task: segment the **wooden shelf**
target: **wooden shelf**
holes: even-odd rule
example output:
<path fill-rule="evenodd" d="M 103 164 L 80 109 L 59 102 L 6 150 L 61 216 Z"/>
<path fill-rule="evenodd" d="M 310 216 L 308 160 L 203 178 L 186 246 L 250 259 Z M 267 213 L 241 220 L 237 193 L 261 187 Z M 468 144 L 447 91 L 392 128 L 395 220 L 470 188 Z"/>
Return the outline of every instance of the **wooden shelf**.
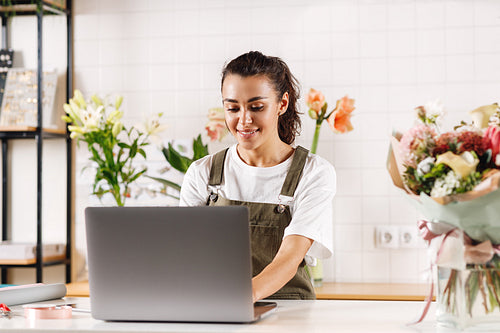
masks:
<path fill-rule="evenodd" d="M 11 4 L 4 5 L 0 5 L 0 13 L 15 13 L 20 14 L 27 13 L 31 14 L 36 13 L 37 7 L 36 0 L 10 0 Z M 62 11 L 66 10 L 66 1 L 50 0 L 42 1 L 43 9 L 45 12 L 60 14 L 56 11 Z"/>
<path fill-rule="evenodd" d="M 36 283 L 43 282 L 43 268 L 48 266 L 65 265 L 66 282 L 71 281 L 71 268 L 72 230 L 73 210 L 71 198 L 73 181 L 72 168 L 72 141 L 68 135 L 66 127 L 60 128 L 44 128 L 41 116 L 33 126 L 0 126 L 0 137 L 2 152 L 2 199 L 1 209 L 3 213 L 1 218 L 2 232 L 2 240 L 10 240 L 11 236 L 8 226 L 14 223 L 6 212 L 11 208 L 10 202 L 10 186 L 12 156 L 9 152 L 9 148 L 15 148 L 16 144 L 10 144 L 10 140 L 33 140 L 36 151 L 36 181 L 33 185 L 36 189 L 36 219 L 35 219 L 37 246 L 43 246 L 42 236 L 43 232 L 42 196 L 44 187 L 42 170 L 43 158 L 43 146 L 45 139 L 65 140 L 66 166 L 65 184 L 66 198 L 66 250 L 64 255 L 46 256 L 40 260 L 35 259 L 17 260 L 0 260 L 0 282 L 4 283 L 8 282 L 8 269 L 13 268 L 34 268 L 36 272 Z M 0 2 L 0 15 L 2 19 L 2 31 L 5 36 L 10 36 L 9 31 L 11 18 L 19 16 L 34 16 L 36 24 L 36 39 L 37 63 L 36 70 L 39 75 L 43 71 L 42 60 L 42 44 L 45 44 L 42 32 L 44 24 L 44 18 L 48 15 L 60 15 L 66 20 L 58 20 L 61 26 L 65 26 L 66 36 L 66 78 L 64 86 L 58 87 L 62 90 L 73 91 L 72 77 L 73 73 L 73 59 L 72 55 L 73 35 L 73 28 L 71 10 L 73 1 L 63 0 L 11 0 Z M 37 100 L 40 101 L 42 92 L 37 90 Z M 38 88 L 42 85 L 38 79 Z M 51 253 L 43 252 L 42 255 Z M 49 188 L 54 184 L 48 184 Z M 9 47 L 8 42 L 5 47 Z"/>
<path fill-rule="evenodd" d="M 37 129 L 37 127 L 25 126 L 0 126 L 0 132 L 35 132 Z M 62 129 L 43 128 L 42 131 L 47 133 L 60 134 L 64 134 L 67 132 L 63 129 Z"/>
<path fill-rule="evenodd" d="M 31 265 L 36 263 L 36 258 L 31 258 L 33 259 L 20 259 L 12 260 L 4 259 L 0 260 L 0 265 Z M 47 262 L 65 260 L 67 256 L 63 255 L 52 256 L 46 257 L 43 258 L 43 262 Z"/>
<path fill-rule="evenodd" d="M 66 297 L 89 297 L 89 285 L 88 281 L 78 281 L 80 282 L 76 282 L 68 283 L 66 284 L 67 292 Z"/>
<path fill-rule="evenodd" d="M 387 300 L 410 301 L 423 301 L 429 293 L 430 286 L 426 284 L 396 283 L 327 283 L 323 283 L 323 286 L 315 288 L 317 299 L 359 300 Z"/>
<path fill-rule="evenodd" d="M 316 294 L 318 300 L 385 300 L 424 301 L 429 291 L 429 286 L 425 284 L 412 284 L 390 283 L 333 283 L 324 283 L 322 287 L 315 288 Z M 88 281 L 80 281 L 66 284 L 67 290 L 67 297 L 89 297 L 89 288 Z"/>

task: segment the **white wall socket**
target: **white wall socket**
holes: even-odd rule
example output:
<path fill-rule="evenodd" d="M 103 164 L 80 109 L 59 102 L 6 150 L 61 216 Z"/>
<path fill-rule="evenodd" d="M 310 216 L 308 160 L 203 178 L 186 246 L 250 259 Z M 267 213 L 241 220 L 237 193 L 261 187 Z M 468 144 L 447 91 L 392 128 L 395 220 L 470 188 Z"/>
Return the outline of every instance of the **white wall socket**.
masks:
<path fill-rule="evenodd" d="M 384 225 L 375 227 L 375 247 L 380 248 L 419 248 L 420 244 L 418 230 L 417 226 L 393 226 Z"/>
<path fill-rule="evenodd" d="M 376 247 L 381 248 L 398 248 L 400 239 L 399 238 L 399 232 L 398 227 L 394 226 L 379 226 L 375 228 L 376 234 Z"/>
<path fill-rule="evenodd" d="M 419 241 L 418 228 L 415 226 L 402 226 L 400 227 L 399 228 L 399 244 L 401 248 L 418 248 L 419 246 Z"/>

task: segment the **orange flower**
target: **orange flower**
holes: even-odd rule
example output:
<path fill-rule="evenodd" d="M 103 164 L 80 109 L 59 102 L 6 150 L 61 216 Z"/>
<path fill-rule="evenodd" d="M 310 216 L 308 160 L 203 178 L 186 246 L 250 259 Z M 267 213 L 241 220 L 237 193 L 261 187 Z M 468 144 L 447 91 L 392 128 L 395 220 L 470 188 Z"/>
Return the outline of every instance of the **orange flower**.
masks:
<path fill-rule="evenodd" d="M 347 95 L 337 101 L 336 107 L 327 120 L 330 127 L 335 133 L 345 133 L 354 129 L 351 122 L 351 114 L 354 109 L 354 99 L 349 99 Z"/>
<path fill-rule="evenodd" d="M 316 119 L 321 112 L 321 110 L 325 103 L 325 96 L 319 91 L 312 88 L 311 88 L 307 96 L 307 100 L 306 102 L 309 108 L 315 112 L 311 115 L 311 112 L 309 113 L 313 119 Z M 314 118 L 314 113 L 316 117 Z"/>

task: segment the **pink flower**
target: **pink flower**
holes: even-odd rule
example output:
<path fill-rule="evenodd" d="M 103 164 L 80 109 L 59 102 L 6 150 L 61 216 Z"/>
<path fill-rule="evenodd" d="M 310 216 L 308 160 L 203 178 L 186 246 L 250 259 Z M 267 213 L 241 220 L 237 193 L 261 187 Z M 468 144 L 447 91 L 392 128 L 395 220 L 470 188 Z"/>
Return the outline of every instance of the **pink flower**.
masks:
<path fill-rule="evenodd" d="M 210 138 L 211 141 L 217 141 L 215 140 L 221 141 L 225 137 L 228 132 L 225 122 L 224 109 L 222 108 L 210 108 L 208 114 L 209 121 L 204 128 L 207 130 L 207 134 Z"/>
<path fill-rule="evenodd" d="M 425 125 L 418 125 L 405 132 L 400 141 L 399 147 L 405 163 L 414 167 L 421 161 L 427 157 L 430 156 L 435 146 L 436 132 L 431 128 Z"/>
<path fill-rule="evenodd" d="M 221 141 L 224 136 L 226 135 L 227 131 L 227 129 L 224 123 L 216 121 L 209 121 L 205 127 L 207 131 L 207 135 L 209 136 L 211 141 L 215 141 L 217 140 Z"/>
<path fill-rule="evenodd" d="M 485 145 L 485 149 L 491 149 L 492 156 L 491 154 L 491 157 L 494 164 L 497 156 L 500 152 L 500 127 L 499 127 L 495 125 L 490 125 L 487 129 L 484 135 L 483 140 L 483 141 Z"/>
<path fill-rule="evenodd" d="M 313 117 L 315 120 L 321 112 L 321 110 L 325 103 L 325 96 L 319 91 L 312 88 L 311 88 L 308 94 L 307 95 L 307 99 L 306 103 L 311 110 L 313 110 L 316 115 L 316 118 Z"/>
<path fill-rule="evenodd" d="M 351 121 L 351 112 L 355 109 L 354 104 L 354 99 L 349 99 L 347 95 L 337 101 L 336 107 L 328 118 L 327 120 L 330 127 L 335 133 L 345 133 L 351 131 L 353 128 Z"/>

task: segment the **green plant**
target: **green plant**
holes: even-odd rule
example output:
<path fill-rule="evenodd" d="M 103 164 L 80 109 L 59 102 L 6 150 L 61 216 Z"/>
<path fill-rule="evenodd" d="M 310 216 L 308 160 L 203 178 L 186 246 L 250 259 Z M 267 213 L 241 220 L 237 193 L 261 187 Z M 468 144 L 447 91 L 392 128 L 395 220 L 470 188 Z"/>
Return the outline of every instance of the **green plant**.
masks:
<path fill-rule="evenodd" d="M 195 161 L 207 155 L 208 155 L 208 146 L 203 144 L 201 134 L 193 140 L 192 146 L 193 150 L 193 157 L 191 158 L 183 155 L 178 151 L 174 147 L 171 143 L 168 143 L 168 146 L 162 148 L 162 152 L 165 158 L 172 168 L 176 169 L 180 172 L 185 174 L 191 164 Z M 166 192 L 168 187 L 172 188 L 177 191 L 180 191 L 181 186 L 176 183 L 166 179 L 158 177 L 146 176 L 149 178 L 161 183 L 163 185 L 163 189 L 159 192 L 165 195 L 178 199 L 178 197 L 171 195 Z"/>
<path fill-rule="evenodd" d="M 133 127 L 129 129 L 125 128 L 121 121 L 123 114 L 119 109 L 124 98 L 118 96 L 113 104 L 94 95 L 87 102 L 80 91 L 75 90 L 74 96 L 64 107 L 66 115 L 61 118 L 69 124 L 68 128 L 72 139 L 86 142 L 88 149 L 91 154 L 90 160 L 96 163 L 96 172 L 93 184 L 93 193 L 100 198 L 107 193 L 112 194 L 118 206 L 124 206 L 126 198 L 130 196 L 129 186 L 146 172 L 146 167 L 136 168 L 133 163 L 139 155 L 146 159 L 145 146 L 149 145 L 148 137 L 162 130 L 158 120 L 154 119 L 151 123 L 145 126 L 147 131 L 143 132 Z"/>

